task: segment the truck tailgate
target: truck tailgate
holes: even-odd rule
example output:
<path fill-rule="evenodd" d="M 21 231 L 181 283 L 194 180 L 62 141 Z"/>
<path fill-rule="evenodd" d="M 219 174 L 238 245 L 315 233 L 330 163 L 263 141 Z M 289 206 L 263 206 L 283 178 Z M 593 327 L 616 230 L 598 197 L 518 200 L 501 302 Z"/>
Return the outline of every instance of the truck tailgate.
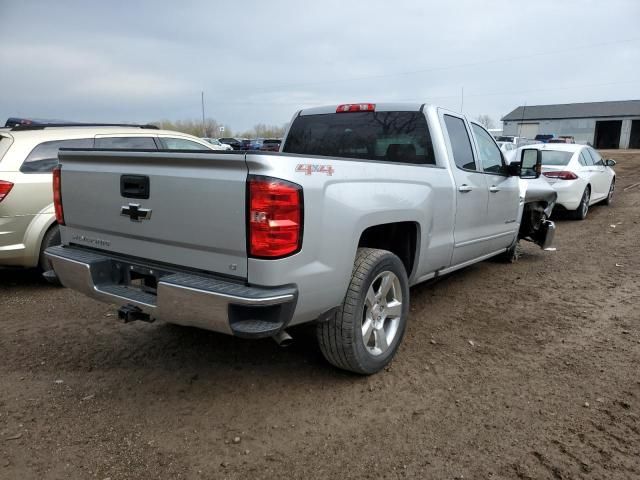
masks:
<path fill-rule="evenodd" d="M 149 152 L 77 150 L 60 152 L 62 199 L 66 227 L 62 228 L 63 244 L 74 244 L 159 262 L 244 278 L 247 274 L 245 207 L 247 169 L 244 155 L 213 152 Z M 148 193 L 143 187 L 148 182 Z"/>

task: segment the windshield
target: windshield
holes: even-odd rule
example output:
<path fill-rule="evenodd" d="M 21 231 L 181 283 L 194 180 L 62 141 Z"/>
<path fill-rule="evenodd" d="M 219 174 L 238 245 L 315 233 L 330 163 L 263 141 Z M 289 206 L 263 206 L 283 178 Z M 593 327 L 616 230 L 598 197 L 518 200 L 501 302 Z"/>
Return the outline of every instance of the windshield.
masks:
<path fill-rule="evenodd" d="M 563 151 L 546 150 L 542 150 L 542 165 L 557 166 L 566 166 L 569 162 L 573 156 L 573 152 Z"/>
<path fill-rule="evenodd" d="M 436 164 L 426 118 L 422 112 L 395 112 L 359 112 L 300 116 L 295 119 L 287 137 L 283 152 L 300 154 L 350 158 L 420 164 Z"/>
<path fill-rule="evenodd" d="M 514 137 L 510 136 L 498 136 L 497 138 L 496 136 L 496 141 L 501 142 L 506 142 L 513 143 Z"/>

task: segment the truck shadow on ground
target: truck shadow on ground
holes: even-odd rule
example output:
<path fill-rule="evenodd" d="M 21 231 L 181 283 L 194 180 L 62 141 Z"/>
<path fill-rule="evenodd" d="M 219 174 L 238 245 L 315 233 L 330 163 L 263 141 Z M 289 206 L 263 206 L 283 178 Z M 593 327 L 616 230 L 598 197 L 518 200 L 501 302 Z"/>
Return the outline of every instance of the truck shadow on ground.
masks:
<path fill-rule="evenodd" d="M 333 381 L 338 380 L 353 381 L 363 377 L 336 369 L 325 361 L 316 342 L 314 325 L 294 327 L 288 330 L 294 339 L 293 345 L 285 348 L 280 347 L 271 339 L 247 340 L 198 329 L 159 322 L 123 324 L 118 320 L 115 307 L 94 301 L 70 290 L 51 286 L 35 271 L 17 270 L 12 272 L 0 271 L 0 289 L 11 290 L 48 288 L 52 290 L 52 301 L 58 304 L 52 310 L 42 313 L 37 305 L 25 310 L 19 326 L 14 327 L 19 337 L 18 341 L 4 342 L 7 357 L 26 361 L 34 372 L 47 372 L 51 375 L 107 375 L 109 371 L 120 370 L 128 377 L 163 379 L 183 375 L 213 382 L 226 380 L 237 375 L 255 379 L 265 376 L 287 378 L 292 375 L 302 380 L 307 377 Z M 510 267 L 491 260 L 452 273 L 438 279 L 411 288 L 412 303 L 417 309 L 411 316 L 409 328 L 421 328 L 410 325 L 428 303 L 451 297 L 460 282 L 473 281 L 495 269 Z M 542 255 L 533 245 L 519 261 L 537 263 Z M 22 359 L 21 351 L 39 351 L 39 359 Z"/>
<path fill-rule="evenodd" d="M 52 287 L 43 277 L 41 272 L 36 269 L 29 269 L 6 267 L 0 267 L 0 286 L 7 286 L 14 287 L 19 286 L 38 285 Z"/>

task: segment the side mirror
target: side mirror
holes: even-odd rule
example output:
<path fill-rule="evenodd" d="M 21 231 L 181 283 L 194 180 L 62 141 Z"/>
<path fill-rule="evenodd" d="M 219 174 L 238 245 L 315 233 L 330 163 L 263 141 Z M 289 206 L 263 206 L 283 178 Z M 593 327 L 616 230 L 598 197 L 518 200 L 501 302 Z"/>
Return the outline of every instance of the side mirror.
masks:
<path fill-rule="evenodd" d="M 535 179 L 540 177 L 542 164 L 542 154 L 540 149 L 524 149 L 521 151 L 520 170 L 519 176 L 523 179 Z"/>
<path fill-rule="evenodd" d="M 609 159 L 605 160 L 605 165 L 609 167 L 612 167 L 616 165 L 616 161 L 612 159 Z"/>

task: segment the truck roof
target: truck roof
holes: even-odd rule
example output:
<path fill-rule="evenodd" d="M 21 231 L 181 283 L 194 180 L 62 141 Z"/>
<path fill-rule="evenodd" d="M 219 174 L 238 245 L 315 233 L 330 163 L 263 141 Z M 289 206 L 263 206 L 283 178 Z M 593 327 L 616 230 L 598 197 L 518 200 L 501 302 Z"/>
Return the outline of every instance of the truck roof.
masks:
<path fill-rule="evenodd" d="M 404 103 L 390 102 L 388 103 L 374 103 L 375 107 L 375 111 L 419 111 L 426 103 Z M 298 114 L 304 116 L 307 115 L 314 115 L 336 113 L 336 109 L 341 105 L 335 104 L 333 105 L 329 105 L 309 108 L 300 110 Z M 359 104 L 356 102 L 351 102 L 351 104 L 355 105 Z"/>

